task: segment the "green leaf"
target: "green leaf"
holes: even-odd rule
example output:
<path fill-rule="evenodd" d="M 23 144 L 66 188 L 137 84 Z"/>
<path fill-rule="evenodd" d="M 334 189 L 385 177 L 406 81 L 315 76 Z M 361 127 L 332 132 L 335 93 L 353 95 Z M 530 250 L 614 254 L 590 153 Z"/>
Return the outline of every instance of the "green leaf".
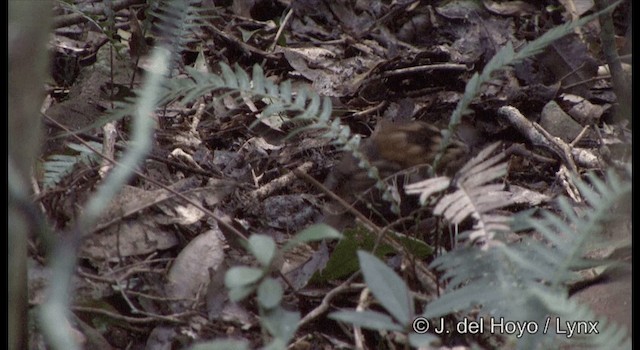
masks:
<path fill-rule="evenodd" d="M 279 338 L 274 338 L 270 343 L 263 348 L 263 350 L 286 350 L 287 348 L 287 342 L 286 342 Z"/>
<path fill-rule="evenodd" d="M 246 90 L 250 89 L 250 79 L 247 73 L 237 64 L 235 66 L 237 81 L 238 79 L 239 88 L 245 90 Z"/>
<path fill-rule="evenodd" d="M 328 122 L 332 114 L 332 103 L 330 98 L 326 97 L 324 97 L 322 103 L 322 109 L 321 113 L 318 117 L 319 120 L 324 122 Z"/>
<path fill-rule="evenodd" d="M 280 116 L 280 112 L 286 111 L 286 107 L 281 103 L 277 101 L 274 101 L 269 104 L 261 113 L 262 115 L 262 119 L 275 118 L 282 120 L 285 119 Z M 282 122 L 279 123 L 282 124 Z M 280 127 L 280 125 L 277 126 Z"/>
<path fill-rule="evenodd" d="M 260 279 L 264 274 L 263 270 L 255 268 L 242 266 L 235 266 L 228 270 L 225 276 L 225 285 L 229 288 L 233 288 L 245 286 L 254 283 Z"/>
<path fill-rule="evenodd" d="M 297 312 L 290 312 L 279 307 L 264 312 L 261 318 L 261 323 L 269 332 L 273 336 L 282 340 L 287 343 L 292 339 L 297 329 L 300 318 L 300 314 Z"/>
<path fill-rule="evenodd" d="M 317 272 L 312 279 L 313 282 L 321 282 L 339 279 L 358 271 L 359 266 L 356 253 L 359 248 L 368 249 L 372 249 L 375 239 L 366 231 L 359 228 L 357 229 L 365 232 L 362 235 L 352 230 L 345 231 L 345 236 L 337 245 L 323 270 Z"/>
<path fill-rule="evenodd" d="M 404 328 L 400 325 L 394 322 L 388 315 L 373 311 L 364 310 L 366 311 L 340 311 L 332 313 L 327 317 L 335 320 L 353 324 L 355 326 L 375 330 L 382 330 L 403 332 Z"/>
<path fill-rule="evenodd" d="M 307 91 L 304 89 L 300 89 L 302 90 L 299 90 L 294 101 L 293 106 L 301 110 L 305 110 L 305 104 L 307 97 Z"/>
<path fill-rule="evenodd" d="M 220 66 L 225 83 L 226 87 L 233 89 L 237 89 L 238 87 L 238 82 L 234 73 L 232 69 L 226 64 L 221 62 Z"/>
<path fill-rule="evenodd" d="M 266 267 L 270 266 L 272 260 L 275 255 L 276 249 L 276 245 L 273 239 L 266 235 L 258 234 L 254 234 L 249 238 L 248 243 L 248 249 L 251 254 L 256 257 L 258 261 L 262 266 Z"/>
<path fill-rule="evenodd" d="M 433 344 L 440 341 L 438 337 L 428 333 L 422 334 L 410 332 L 409 335 L 409 341 L 410 345 L 416 348 L 433 348 Z"/>
<path fill-rule="evenodd" d="M 256 63 L 253 67 L 252 77 L 253 79 L 254 91 L 259 94 L 263 94 L 266 92 L 265 87 L 265 79 L 263 71 L 260 65 Z"/>
<path fill-rule="evenodd" d="M 280 84 L 280 96 L 283 100 L 283 102 L 287 104 L 291 104 L 292 102 L 292 89 L 291 82 L 290 80 L 286 80 Z"/>
<path fill-rule="evenodd" d="M 432 255 L 435 249 L 422 240 L 410 236 L 406 236 L 402 235 L 397 237 L 399 241 L 407 250 L 409 252 L 415 257 L 419 259 L 423 259 L 428 257 Z"/>
<path fill-rule="evenodd" d="M 358 271 L 359 267 L 358 260 L 356 255 L 357 249 L 366 249 L 371 250 L 375 243 L 375 237 L 368 231 L 360 227 L 345 231 L 345 236 L 336 246 L 330 258 L 325 267 L 322 271 L 317 271 L 311 281 L 314 282 L 323 282 L 342 278 Z M 384 253 L 385 247 L 381 246 L 376 253 Z"/>
<path fill-rule="evenodd" d="M 243 300 L 251 294 L 252 294 L 256 287 L 254 284 L 250 284 L 252 285 L 241 286 L 237 287 L 229 288 L 229 299 L 235 302 Z"/>
<path fill-rule="evenodd" d="M 266 80 L 266 87 L 267 93 L 266 91 L 267 96 L 271 97 L 275 97 L 279 96 L 279 89 L 277 85 L 273 83 L 269 80 Z"/>
<path fill-rule="evenodd" d="M 468 309 L 488 300 L 494 300 L 492 297 L 499 295 L 498 290 L 503 291 L 497 288 L 492 288 L 489 286 L 473 284 L 460 289 L 455 290 L 443 295 L 428 305 L 422 316 L 426 318 L 432 318 L 441 317 L 448 314 Z"/>
<path fill-rule="evenodd" d="M 359 265 L 356 254 L 357 250 L 360 249 L 371 251 L 375 245 L 376 239 L 376 235 L 361 226 L 359 226 L 353 229 L 349 229 L 344 232 L 344 236 L 335 247 L 327 264 L 323 270 L 316 273 L 311 281 L 315 283 L 328 281 L 342 278 L 358 271 Z M 407 249 L 412 254 L 418 258 L 425 258 L 429 256 L 433 253 L 433 248 L 423 241 L 407 236 L 398 236 L 399 240 Z M 387 254 L 394 253 L 394 249 L 386 244 L 380 244 L 375 252 L 376 256 L 381 257 Z"/>
<path fill-rule="evenodd" d="M 267 278 L 261 282 L 258 288 L 257 293 L 258 300 L 262 306 L 266 309 L 271 309 L 279 305 L 282 299 L 283 293 L 283 289 L 280 283 L 276 280 L 272 278 Z"/>
<path fill-rule="evenodd" d="M 249 348 L 248 342 L 244 340 L 222 339 L 215 340 L 193 345 L 188 349 L 193 350 L 248 350 Z"/>
<path fill-rule="evenodd" d="M 99 157 L 89 148 L 83 144 L 69 143 L 67 147 L 79 153 L 77 156 L 61 155 L 52 155 L 44 162 L 43 167 L 45 171 L 43 179 L 43 188 L 48 189 L 56 185 L 66 176 L 72 172 L 76 165 L 81 162 L 90 165 L 98 161 Z M 88 142 L 92 147 L 98 151 L 102 150 L 102 145 L 95 142 Z"/>
<path fill-rule="evenodd" d="M 405 283 L 393 270 L 373 255 L 364 251 L 358 251 L 358 256 L 361 270 L 368 287 L 377 299 L 395 319 L 404 325 L 409 325 L 414 312 L 413 300 Z"/>
<path fill-rule="evenodd" d="M 305 112 L 306 116 L 306 118 L 310 118 L 316 116 L 318 113 L 320 106 L 320 101 L 321 103 L 320 96 L 317 94 L 313 93 L 311 99 L 311 101 L 308 107 Z"/>
<path fill-rule="evenodd" d="M 305 229 L 297 234 L 290 240 L 287 243 L 282 250 L 286 251 L 301 243 L 305 243 L 315 241 L 319 241 L 325 239 L 342 239 L 342 234 L 329 225 L 323 224 L 317 224 L 309 227 Z"/>
<path fill-rule="evenodd" d="M 240 33 L 241 31 L 242 41 L 246 43 L 253 35 L 261 30 L 263 29 L 259 28 L 255 30 L 249 31 L 251 30 L 246 30 L 241 27 L 239 27 Z"/>
<path fill-rule="evenodd" d="M 209 73 L 210 71 L 204 51 L 202 45 L 199 45 L 198 50 L 198 54 L 196 59 L 193 65 L 193 68 L 201 72 L 205 72 Z"/>
<path fill-rule="evenodd" d="M 602 190 L 598 188 L 598 193 L 592 189 L 588 185 L 581 181 L 577 181 L 576 184 L 583 198 L 585 198 L 588 203 L 598 203 L 600 199 L 599 193 L 605 193 L 609 191 L 606 189 Z M 592 182 L 597 188 L 599 181 L 597 182 Z"/>

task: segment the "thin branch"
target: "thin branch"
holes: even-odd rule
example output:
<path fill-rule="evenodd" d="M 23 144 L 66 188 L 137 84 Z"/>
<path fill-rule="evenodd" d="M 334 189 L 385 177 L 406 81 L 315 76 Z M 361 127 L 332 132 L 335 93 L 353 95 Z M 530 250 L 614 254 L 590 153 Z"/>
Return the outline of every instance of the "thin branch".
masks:
<path fill-rule="evenodd" d="M 118 314 L 112 312 L 104 309 L 90 307 L 74 306 L 70 309 L 77 312 L 83 312 L 102 315 L 118 320 L 133 324 L 144 324 L 166 322 L 178 324 L 187 324 L 183 319 L 196 314 L 194 311 L 189 311 L 165 316 L 152 314 L 146 314 L 146 317 L 131 317 Z"/>
<path fill-rule="evenodd" d="M 89 20 L 88 15 L 104 15 L 105 6 L 89 7 L 85 10 L 82 10 L 82 13 L 75 13 L 64 15 L 59 16 L 53 19 L 53 28 L 59 28 L 77 24 L 83 23 Z M 141 5 L 145 3 L 145 0 L 116 0 L 111 7 L 113 12 L 117 12 L 121 10 L 129 7 L 133 5 Z"/>

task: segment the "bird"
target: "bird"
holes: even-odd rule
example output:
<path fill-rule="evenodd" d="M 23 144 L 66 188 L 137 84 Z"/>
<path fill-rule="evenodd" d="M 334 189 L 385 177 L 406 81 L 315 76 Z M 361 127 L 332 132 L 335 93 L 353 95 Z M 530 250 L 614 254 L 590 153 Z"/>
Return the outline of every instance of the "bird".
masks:
<path fill-rule="evenodd" d="M 380 179 L 389 179 L 398 174 L 400 184 L 406 181 L 413 182 L 427 178 L 432 173 L 452 176 L 464 163 L 468 157 L 470 150 L 466 143 L 454 137 L 439 162 L 436 168 L 429 171 L 439 150 L 442 139 L 441 130 L 432 124 L 421 121 L 394 121 L 387 119 L 381 119 L 369 138 L 363 140 L 359 147 L 359 151 L 369 163 L 377 168 Z M 345 152 L 325 180 L 324 185 L 358 210 L 367 213 L 373 208 L 385 216 L 389 216 L 390 203 L 385 203 L 380 192 L 375 188 L 376 180 L 368 174 L 368 170 L 359 166 L 360 161 L 349 152 Z M 353 222 L 345 208 L 330 200 L 325 207 L 323 222 L 341 230 L 348 223 Z M 417 200 L 402 200 L 401 215 L 418 207 Z M 397 191 L 401 198 L 406 197 L 400 185 Z M 406 174 L 409 169 L 414 170 L 411 175 Z M 366 202 L 370 202 L 368 207 Z"/>

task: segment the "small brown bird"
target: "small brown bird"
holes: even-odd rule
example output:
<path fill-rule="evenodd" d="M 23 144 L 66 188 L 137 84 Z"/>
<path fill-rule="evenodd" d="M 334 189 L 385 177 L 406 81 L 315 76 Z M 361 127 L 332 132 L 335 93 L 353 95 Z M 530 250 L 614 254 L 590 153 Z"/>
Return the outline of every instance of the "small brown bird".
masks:
<path fill-rule="evenodd" d="M 382 120 L 378 124 L 370 137 L 361 143 L 360 150 L 370 163 L 378 169 L 380 178 L 385 179 L 412 167 L 418 168 L 423 164 L 422 171 L 418 171 L 418 176 L 412 175 L 410 181 L 417 181 L 427 177 L 426 167 L 432 164 L 439 148 L 442 138 L 440 130 L 431 124 L 419 121 L 410 121 L 394 122 L 387 120 Z M 371 201 L 375 208 L 389 207 L 389 203 L 384 203 L 379 192 L 372 188 L 377 181 L 368 176 L 367 171 L 358 166 L 359 161 L 349 153 L 344 155 L 325 181 L 325 186 L 361 211 L 366 210 L 363 200 Z M 466 160 L 469 150 L 465 143 L 455 139 L 448 147 L 435 172 L 437 174 L 453 175 L 457 169 L 463 165 Z M 344 227 L 343 223 L 345 210 L 336 203 L 330 203 L 325 210 L 325 222 L 339 229 Z M 398 193 L 403 193 L 401 188 Z"/>

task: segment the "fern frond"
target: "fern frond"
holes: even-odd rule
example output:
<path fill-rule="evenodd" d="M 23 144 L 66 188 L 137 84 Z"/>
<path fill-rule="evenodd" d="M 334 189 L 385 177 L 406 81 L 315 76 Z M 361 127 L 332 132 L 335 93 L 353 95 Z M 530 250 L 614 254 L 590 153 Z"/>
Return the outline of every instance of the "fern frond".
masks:
<path fill-rule="evenodd" d="M 543 323 L 539 325 L 544 325 L 548 320 L 551 333 L 557 336 L 544 339 L 542 334 L 533 336 L 524 337 L 518 344 L 520 348 L 527 349 L 557 347 L 565 345 L 571 348 L 592 349 L 631 349 L 631 340 L 626 329 L 597 315 L 588 307 L 558 294 L 550 294 L 538 288 L 531 288 L 531 293 L 540 304 L 542 310 L 552 310 L 552 314 L 542 316 Z M 568 338 L 568 324 L 575 324 L 576 322 L 589 323 L 596 327 L 597 333 L 578 334 L 574 333 L 571 338 Z M 559 334 L 555 333 L 560 330 Z"/>
<path fill-rule="evenodd" d="M 509 192 L 503 190 L 504 185 L 491 183 L 506 174 L 506 163 L 501 162 L 504 158 L 504 152 L 491 156 L 498 147 L 500 143 L 494 143 L 484 149 L 476 156 L 467 162 L 457 174 L 456 179 L 452 181 L 447 177 L 440 177 L 405 186 L 406 192 L 410 194 L 418 194 L 423 205 L 431 195 L 449 188 L 451 183 L 456 187 L 455 192 L 444 195 L 436 204 L 433 210 L 434 215 L 442 216 L 454 224 L 459 224 L 471 216 L 476 220 L 473 229 L 460 235 L 458 239 L 467 239 L 483 244 L 491 240 L 495 232 L 504 232 L 509 231 L 509 218 L 501 215 L 493 214 L 495 210 L 512 204 L 511 196 Z"/>
<path fill-rule="evenodd" d="M 263 71 L 258 65 L 254 66 L 251 78 L 242 68 L 236 65 L 234 69 L 224 63 L 220 63 L 221 74 L 201 72 L 193 68 L 185 67 L 189 77 L 185 79 L 172 79 L 166 89 L 166 94 L 162 101 L 167 101 L 180 98 L 182 103 L 189 103 L 203 96 L 211 94 L 215 96 L 219 95 L 234 96 L 239 102 L 242 97 L 254 100 L 260 99 L 268 103 L 266 108 L 258 114 L 258 118 L 252 126 L 264 118 L 274 115 L 286 113 L 291 113 L 295 116 L 289 121 L 302 120 L 306 121 L 315 120 L 319 115 L 326 119 L 331 113 L 332 107 L 330 99 L 326 97 L 322 98 L 317 93 L 303 89 L 299 90 L 294 99 L 291 88 L 291 83 L 287 81 L 277 85 L 265 77 Z"/>
<path fill-rule="evenodd" d="M 155 19 L 153 30 L 159 38 L 159 43 L 171 52 L 171 68 L 179 67 L 182 62 L 181 53 L 187 49 L 187 45 L 194 41 L 192 32 L 204 24 L 203 16 L 199 15 L 198 10 L 199 2 L 194 0 L 160 0 L 158 1 L 152 1 L 148 13 L 149 19 Z"/>
<path fill-rule="evenodd" d="M 461 120 L 463 114 L 468 111 L 472 101 L 479 93 L 483 84 L 490 81 L 494 72 L 508 67 L 520 62 L 525 58 L 530 57 L 539 53 L 554 41 L 572 32 L 574 28 L 581 26 L 595 19 L 599 16 L 603 14 L 611 11 L 621 3 L 620 0 L 602 11 L 583 18 L 579 20 L 562 25 L 550 30 L 535 40 L 525 45 L 516 53 L 511 42 L 509 42 L 496 53 L 485 66 L 481 74 L 475 73 L 466 85 L 464 94 L 458 103 L 451 116 L 448 128 L 448 132 L 443 133 L 443 138 L 440 146 L 439 151 L 434 160 L 433 167 L 436 168 L 451 142 L 451 138 Z"/>
<path fill-rule="evenodd" d="M 470 246 L 459 248 L 439 257 L 434 261 L 433 266 L 445 272 L 443 278 L 448 281 L 447 293 L 429 304 L 425 312 L 424 317 L 437 317 L 451 313 L 481 307 L 482 313 L 495 319 L 502 317 L 512 321 L 532 321 L 541 327 L 550 319 L 554 322 L 551 327 L 556 327 L 556 317 L 563 322 L 579 320 L 600 322 L 599 335 L 588 335 L 581 339 L 594 348 L 628 348 L 629 342 L 624 329 L 611 324 L 606 324 L 594 315 L 589 308 L 574 301 L 567 296 L 566 285 L 574 276 L 574 269 L 583 267 L 586 263 L 583 258 L 585 242 L 601 229 L 611 212 L 611 208 L 631 193 L 631 181 L 622 179 L 612 171 L 608 171 L 605 182 L 590 174 L 591 186 L 580 180 L 575 181 L 581 191 L 591 193 L 585 198 L 592 198 L 591 205 L 580 218 L 566 201 L 560 203 L 561 215 L 566 218 L 566 222 L 556 215 L 546 211 L 541 219 L 528 218 L 529 222 L 545 238 L 547 243 L 527 238 L 516 244 L 495 244 L 486 249 L 479 249 Z M 540 332 L 526 335 L 518 341 L 518 346 L 524 348 L 549 347 L 559 341 Z M 631 171 L 629 167 L 628 174 L 630 179 Z"/>
<path fill-rule="evenodd" d="M 574 28 L 582 26 L 597 18 L 597 17 L 612 11 L 623 1 L 618 1 L 599 12 L 565 24 L 555 27 L 533 41 L 523 47 L 513 58 L 515 64 L 516 63 L 524 59 L 541 53 L 548 45 L 557 40 L 572 32 Z"/>
<path fill-rule="evenodd" d="M 90 165 L 98 161 L 99 157 L 90 149 L 84 145 L 80 144 L 71 143 L 66 146 L 77 153 L 77 155 L 52 155 L 43 163 L 44 173 L 42 183 L 44 189 L 49 189 L 59 184 L 63 178 L 71 173 L 77 164 L 82 163 Z M 102 145 L 94 142 L 90 142 L 91 146 L 95 149 L 102 150 Z"/>
<path fill-rule="evenodd" d="M 606 183 L 592 174 L 588 176 L 595 188 L 591 188 L 588 184 L 579 180 L 574 181 L 584 197 L 589 199 L 591 206 L 582 217 L 578 217 L 571 206 L 565 198 L 559 199 L 559 206 L 567 222 L 565 222 L 556 215 L 545 211 L 543 220 L 530 218 L 529 222 L 546 239 L 554 244 L 555 249 L 563 254 L 563 259 L 558 267 L 558 272 L 554 277 L 549 279 L 550 283 L 556 287 L 568 281 L 567 275 L 562 271 L 567 271 L 584 263 L 582 258 L 586 244 L 593 239 L 595 234 L 601 232 L 604 224 L 611 214 L 611 209 L 626 196 L 631 192 L 631 181 L 622 181 L 614 171 L 608 170 Z M 630 178 L 631 172 L 630 166 L 627 170 Z"/>

